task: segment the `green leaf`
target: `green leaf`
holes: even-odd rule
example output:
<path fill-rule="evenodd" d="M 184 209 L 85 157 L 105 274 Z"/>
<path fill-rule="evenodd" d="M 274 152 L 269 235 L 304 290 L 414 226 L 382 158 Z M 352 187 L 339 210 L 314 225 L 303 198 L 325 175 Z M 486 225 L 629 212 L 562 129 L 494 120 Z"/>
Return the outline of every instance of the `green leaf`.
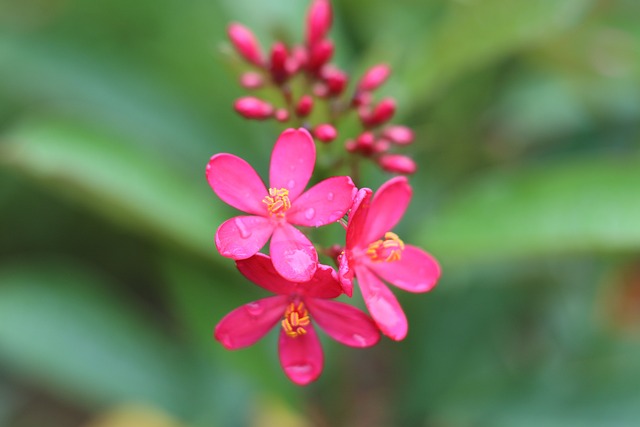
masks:
<path fill-rule="evenodd" d="M 34 120 L 24 123 L 7 135 L 0 147 L 0 161 L 39 181 L 45 187 L 54 189 L 103 215 L 140 232 L 144 231 L 166 244 L 173 243 L 207 257 L 212 257 L 215 252 L 213 237 L 216 227 L 224 219 L 213 210 L 215 198 L 204 178 L 196 181 L 182 174 L 153 152 L 149 152 L 120 138 L 111 136 L 103 132 L 72 123 L 48 120 Z"/>
<path fill-rule="evenodd" d="M 518 171 L 492 173 L 451 197 L 449 203 L 431 215 L 420 233 L 422 244 L 444 262 L 499 259 L 531 255 L 584 252 L 637 250 L 640 246 L 640 199 L 637 192 L 640 187 L 640 159 L 636 157 L 622 158 L 587 158 L 565 163 L 540 164 Z"/>
<path fill-rule="evenodd" d="M 31 262 L 19 265 L 5 266 L 0 270 L 0 356 L 4 365 L 57 392 L 89 406 L 138 401 L 150 403 L 184 415 L 190 409 L 189 384 L 185 363 L 176 346 L 159 334 L 154 327 L 120 296 L 110 292 L 106 284 L 90 273 L 80 270 L 76 264 Z"/>

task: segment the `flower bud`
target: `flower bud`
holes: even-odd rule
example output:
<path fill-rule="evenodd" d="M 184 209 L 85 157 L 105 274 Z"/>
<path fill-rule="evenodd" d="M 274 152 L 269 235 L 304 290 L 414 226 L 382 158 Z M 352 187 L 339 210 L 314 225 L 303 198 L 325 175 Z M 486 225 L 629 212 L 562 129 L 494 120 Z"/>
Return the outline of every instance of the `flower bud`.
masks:
<path fill-rule="evenodd" d="M 332 23 L 332 8 L 329 0 L 314 0 L 309 10 L 307 17 L 307 23 L 306 34 L 307 46 L 312 47 L 319 42 L 324 39 Z"/>
<path fill-rule="evenodd" d="M 358 150 L 358 146 L 355 140 L 350 139 L 345 142 L 345 148 L 348 152 L 353 153 L 357 151 Z"/>
<path fill-rule="evenodd" d="M 360 80 L 358 84 L 358 90 L 363 91 L 372 91 L 376 89 L 384 83 L 390 74 L 390 67 L 385 64 L 380 64 L 370 68 L 364 75 Z"/>
<path fill-rule="evenodd" d="M 260 88 L 264 84 L 264 80 L 261 74 L 254 72 L 247 72 L 242 74 L 240 78 L 240 82 L 241 86 L 247 89 L 256 89 Z"/>
<path fill-rule="evenodd" d="M 290 119 L 289 118 L 289 113 L 286 109 L 282 108 L 276 110 L 274 116 L 277 121 L 281 122 L 285 122 Z"/>
<path fill-rule="evenodd" d="M 396 144 L 401 145 L 408 145 L 412 143 L 414 139 L 414 132 L 409 128 L 405 126 L 397 125 L 393 125 L 395 126 L 390 126 L 384 129 L 383 136 Z"/>
<path fill-rule="evenodd" d="M 260 67 L 262 67 L 264 63 L 262 55 L 261 49 L 253 33 L 248 29 L 242 25 L 237 23 L 233 23 L 228 26 L 227 30 L 228 36 L 238 53 L 249 62 Z"/>
<path fill-rule="evenodd" d="M 333 96 L 340 95 L 344 90 L 346 86 L 348 78 L 347 74 L 340 70 L 334 67 L 327 66 L 322 69 L 321 76 L 326 84 L 328 90 L 328 94 Z"/>
<path fill-rule="evenodd" d="M 394 173 L 408 174 L 412 174 L 416 172 L 417 167 L 414 161 L 409 157 L 403 155 L 395 154 L 384 154 L 378 158 L 378 163 L 381 168 L 386 171 Z"/>
<path fill-rule="evenodd" d="M 371 104 L 372 98 L 372 94 L 369 92 L 365 92 L 357 91 L 354 95 L 351 104 L 354 107 L 367 107 Z"/>
<path fill-rule="evenodd" d="M 313 46 L 310 50 L 309 56 L 307 64 L 307 70 L 312 73 L 316 73 L 330 60 L 333 55 L 334 49 L 334 45 L 331 41 L 327 40 L 323 40 Z"/>
<path fill-rule="evenodd" d="M 392 118 L 395 112 L 396 105 L 394 100 L 391 98 L 385 98 L 376 105 L 373 110 L 368 114 L 362 110 L 360 112 L 360 118 L 362 122 L 365 126 L 370 127 L 376 126 L 386 122 Z"/>
<path fill-rule="evenodd" d="M 296 108 L 296 112 L 297 116 L 304 118 L 310 114 L 313 108 L 314 103 L 313 98 L 309 95 L 303 95 L 298 102 Z"/>
<path fill-rule="evenodd" d="M 356 138 L 356 142 L 357 150 L 362 154 L 366 156 L 371 155 L 374 151 L 375 135 L 371 132 L 368 131 L 361 134 Z"/>
<path fill-rule="evenodd" d="M 313 133 L 316 138 L 323 142 L 328 143 L 334 140 L 337 136 L 337 131 L 333 125 L 327 124 L 320 124 L 314 128 Z"/>
<path fill-rule="evenodd" d="M 273 46 L 271 51 L 270 70 L 271 75 L 273 80 L 276 84 L 280 84 L 287 80 L 289 76 L 287 68 L 287 63 L 288 53 L 285 45 L 281 42 L 276 42 Z"/>
<path fill-rule="evenodd" d="M 263 120 L 271 117 L 274 112 L 272 105 L 267 102 L 255 97 L 244 97 L 236 100 L 234 104 L 234 108 L 239 114 L 248 119 Z"/>

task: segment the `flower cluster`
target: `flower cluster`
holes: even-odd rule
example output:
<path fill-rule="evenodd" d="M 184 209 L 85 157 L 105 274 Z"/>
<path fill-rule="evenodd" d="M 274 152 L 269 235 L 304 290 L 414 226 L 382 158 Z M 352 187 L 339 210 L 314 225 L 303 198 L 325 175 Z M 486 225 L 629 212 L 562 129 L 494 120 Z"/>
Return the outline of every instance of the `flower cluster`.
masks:
<path fill-rule="evenodd" d="M 240 85 L 256 94 L 237 99 L 234 105 L 235 110 L 246 119 L 260 120 L 273 119 L 309 129 L 315 138 L 324 143 L 330 143 L 338 138 L 337 124 L 351 115 L 356 116 L 360 126 L 359 133 L 345 139 L 344 149 L 354 156 L 373 160 L 384 170 L 392 173 L 411 174 L 416 171 L 416 165 L 411 157 L 395 152 L 414 141 L 414 133 L 409 127 L 389 123 L 396 111 L 396 101 L 389 97 L 376 101 L 374 95 L 377 89 L 385 83 L 392 69 L 384 63 L 371 66 L 356 83 L 349 89 L 349 75 L 330 62 L 334 54 L 335 44 L 327 37 L 332 21 L 332 8 L 329 0 L 313 0 L 307 17 L 305 42 L 301 45 L 289 46 L 280 41 L 274 42 L 269 53 L 265 54 L 252 32 L 237 22 L 228 26 L 228 36 L 236 51 L 249 69 L 240 76 Z M 280 102 L 268 102 L 264 97 L 276 94 Z"/>
<path fill-rule="evenodd" d="M 222 223 L 216 232 L 215 243 L 220 255 L 235 260 L 238 269 L 247 279 L 276 295 L 245 304 L 226 315 L 215 328 L 215 338 L 230 350 L 252 345 L 274 327 L 279 327 L 279 357 L 284 372 L 295 384 L 304 385 L 318 378 L 323 368 L 323 354 L 314 323 L 336 341 L 351 347 L 368 347 L 377 344 L 381 333 L 394 340 L 403 340 L 407 333 L 408 321 L 398 301 L 385 282 L 410 292 L 427 292 L 435 286 L 441 271 L 434 258 L 420 248 L 405 243 L 392 230 L 403 216 L 412 196 L 412 190 L 406 176 L 390 178 L 375 194 L 368 188 L 357 188 L 351 176 L 331 176 L 306 189 L 314 174 L 317 152 L 312 134 L 323 143 L 337 135 L 334 125 L 326 123 L 315 126 L 303 121 L 299 129 L 289 128 L 281 133 L 271 153 L 268 187 L 250 164 L 235 155 L 224 153 L 214 155 L 207 165 L 206 176 L 211 188 L 221 200 L 244 213 Z M 253 35 L 237 23 L 228 28 L 231 39 L 240 55 L 260 71 L 242 75 L 245 87 L 258 87 L 267 78 L 285 94 L 286 107 L 282 111 L 257 98 L 243 98 L 236 103 L 236 109 L 247 118 L 307 117 L 316 102 L 311 95 L 304 95 L 294 104 L 289 82 L 297 74 L 302 72 L 313 89 L 314 96 L 337 106 L 335 112 L 343 112 L 335 102 L 346 86 L 346 74 L 327 64 L 333 52 L 333 44 L 326 38 L 332 15 L 329 0 L 313 0 L 307 22 L 306 45 L 289 50 L 283 43 L 275 43 L 268 62 L 263 56 Z M 364 132 L 354 141 L 348 143 L 349 152 L 374 156 L 382 166 L 385 156 L 397 156 L 376 148 L 385 142 L 408 143 L 414 137 L 409 129 L 400 126 L 377 127 L 390 119 L 395 108 L 392 101 L 384 100 L 375 106 L 370 105 L 370 93 L 388 77 L 388 66 L 375 66 L 359 82 L 347 108 L 357 107 Z M 344 227 L 344 241 L 330 248 L 322 248 L 309 239 L 314 229 L 332 225 Z M 352 298 L 354 283 L 358 284 L 369 314 L 336 299 L 342 295 Z M 335 267 L 320 263 L 319 252 L 329 256 Z M 269 256 L 260 252 L 268 244 Z"/>

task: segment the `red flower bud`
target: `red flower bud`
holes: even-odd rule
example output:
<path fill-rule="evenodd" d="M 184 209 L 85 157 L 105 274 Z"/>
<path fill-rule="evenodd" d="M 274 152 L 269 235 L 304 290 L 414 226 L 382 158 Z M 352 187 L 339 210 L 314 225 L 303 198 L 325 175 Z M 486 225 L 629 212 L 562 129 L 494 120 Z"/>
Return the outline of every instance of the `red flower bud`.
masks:
<path fill-rule="evenodd" d="M 333 54 L 334 50 L 334 45 L 331 41 L 327 40 L 323 40 L 311 47 L 307 65 L 307 70 L 312 73 L 317 73 L 320 68 L 328 62 L 331 58 Z"/>
<path fill-rule="evenodd" d="M 372 96 L 370 92 L 356 92 L 353 97 L 351 105 L 354 107 L 368 107 L 370 104 L 372 100 Z"/>
<path fill-rule="evenodd" d="M 286 122 L 289 118 L 289 113 L 286 109 L 282 108 L 276 110 L 274 115 L 276 120 L 280 122 Z"/>
<path fill-rule="evenodd" d="M 240 24 L 236 23 L 233 23 L 228 26 L 227 31 L 229 37 L 237 52 L 248 61 L 260 67 L 262 67 L 264 63 L 260 46 L 252 32 L 248 29 Z"/>
<path fill-rule="evenodd" d="M 329 0 L 314 0 L 309 10 L 307 17 L 306 39 L 308 47 L 312 47 L 317 43 L 324 39 L 325 36 L 332 24 L 332 8 Z"/>
<path fill-rule="evenodd" d="M 236 100 L 234 104 L 234 108 L 239 114 L 248 119 L 262 120 L 272 117 L 274 110 L 272 105 L 267 102 L 255 97 L 244 97 Z"/>
<path fill-rule="evenodd" d="M 414 138 L 414 132 L 409 128 L 405 126 L 397 125 L 393 125 L 395 126 L 390 126 L 384 129 L 383 136 L 393 142 L 399 145 L 408 145 L 413 142 Z"/>
<path fill-rule="evenodd" d="M 394 173 L 408 174 L 412 174 L 416 172 L 417 167 L 414 161 L 409 157 L 403 155 L 395 154 L 386 154 L 378 157 L 378 163 L 381 168 L 386 171 Z"/>
<path fill-rule="evenodd" d="M 313 98 L 309 95 L 303 95 L 300 99 L 296 107 L 296 114 L 300 117 L 305 117 L 309 115 L 313 108 L 314 103 Z"/>
<path fill-rule="evenodd" d="M 360 80 L 358 84 L 358 90 L 365 91 L 371 91 L 376 89 L 384 83 L 388 77 L 391 71 L 389 66 L 385 64 L 380 64 L 370 68 L 364 75 Z"/>
<path fill-rule="evenodd" d="M 334 67 L 327 66 L 322 69 L 321 76 L 326 83 L 329 95 L 334 95 L 332 96 L 340 95 L 344 90 L 346 86 L 348 79 L 347 74 L 340 70 Z"/>
<path fill-rule="evenodd" d="M 328 124 L 320 124 L 314 128 L 313 133 L 316 138 L 323 142 L 328 143 L 334 140 L 337 136 L 337 130 L 332 125 Z"/>
<path fill-rule="evenodd" d="M 306 48 L 302 46 L 294 46 L 287 65 L 287 69 L 290 75 L 294 74 L 302 68 L 306 67 L 308 60 L 308 53 Z"/>
<path fill-rule="evenodd" d="M 277 84 L 283 83 L 289 76 L 287 67 L 287 63 L 288 53 L 285 45 L 280 42 L 276 42 L 273 46 L 271 52 L 270 70 L 273 81 Z"/>
<path fill-rule="evenodd" d="M 376 153 L 383 153 L 388 151 L 391 146 L 391 144 L 388 140 L 384 139 L 380 139 L 375 142 L 375 144 L 372 150 Z"/>
<path fill-rule="evenodd" d="M 396 105 L 394 100 L 390 98 L 385 98 L 377 104 L 373 110 L 368 114 L 362 110 L 360 112 L 360 118 L 362 122 L 365 126 L 370 127 L 376 126 L 386 122 L 392 118 L 395 112 Z"/>
<path fill-rule="evenodd" d="M 357 150 L 362 154 L 366 156 L 372 155 L 374 151 L 375 135 L 371 132 L 368 131 L 361 134 L 356 138 L 356 142 Z"/>
<path fill-rule="evenodd" d="M 241 86 L 247 89 L 257 89 L 263 86 L 264 80 L 261 74 L 254 72 L 247 72 L 242 74 L 240 78 L 240 82 Z"/>
<path fill-rule="evenodd" d="M 348 152 L 353 153 L 357 151 L 358 150 L 358 146 L 355 140 L 350 139 L 345 142 L 345 148 Z"/>

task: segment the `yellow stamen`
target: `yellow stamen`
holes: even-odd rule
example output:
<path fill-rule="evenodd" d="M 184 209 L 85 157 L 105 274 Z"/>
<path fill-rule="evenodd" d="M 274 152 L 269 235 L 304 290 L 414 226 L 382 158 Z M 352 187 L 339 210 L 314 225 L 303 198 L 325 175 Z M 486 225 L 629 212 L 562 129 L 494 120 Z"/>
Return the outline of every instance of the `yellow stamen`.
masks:
<path fill-rule="evenodd" d="M 282 326 L 285 332 L 289 337 L 294 338 L 307 333 L 307 331 L 304 327 L 310 325 L 310 318 L 304 305 L 301 301 L 297 306 L 292 302 L 287 308 L 284 314 L 284 318 L 281 323 Z"/>
<path fill-rule="evenodd" d="M 282 188 L 278 189 L 274 188 L 269 188 L 269 195 L 264 198 L 262 202 L 266 204 L 268 211 L 270 215 L 275 215 L 279 217 L 283 217 L 286 211 L 291 207 L 291 203 L 288 196 L 289 192 L 287 189 Z"/>
<path fill-rule="evenodd" d="M 403 241 L 393 232 L 387 232 L 384 236 L 384 240 L 379 240 L 370 244 L 367 249 L 366 253 L 373 262 L 392 262 L 399 261 L 405 246 Z"/>

